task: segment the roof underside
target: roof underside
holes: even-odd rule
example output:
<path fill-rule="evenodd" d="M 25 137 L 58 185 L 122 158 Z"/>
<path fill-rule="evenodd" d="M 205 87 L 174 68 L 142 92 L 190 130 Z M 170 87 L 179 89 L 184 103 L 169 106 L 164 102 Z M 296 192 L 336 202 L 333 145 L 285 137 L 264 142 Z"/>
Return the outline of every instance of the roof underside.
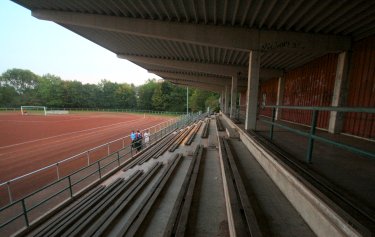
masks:
<path fill-rule="evenodd" d="M 114 19 L 138 19 L 147 22 L 174 23 L 184 25 L 191 25 L 198 28 L 207 27 L 223 27 L 238 31 L 254 29 L 263 32 L 273 31 L 293 34 L 297 32 L 309 35 L 330 36 L 340 37 L 355 41 L 375 34 L 375 1 L 369 0 L 346 1 L 328 0 L 287 0 L 283 1 L 273 0 L 234 1 L 222 0 L 205 0 L 201 1 L 189 0 L 166 0 L 162 1 L 144 0 L 56 0 L 52 1 L 36 0 L 13 0 L 17 3 L 33 11 L 42 10 L 53 11 L 57 13 L 70 13 L 76 16 L 90 15 L 101 16 L 110 16 Z M 249 52 L 235 47 L 223 47 L 219 44 L 207 44 L 200 42 L 195 43 L 190 40 L 154 36 L 149 34 L 142 34 L 104 28 L 50 19 L 72 31 L 119 55 L 125 56 L 137 56 L 146 58 L 161 59 L 208 64 L 229 65 L 247 67 L 249 58 Z M 287 71 L 302 65 L 329 52 L 325 50 L 307 50 L 302 49 L 289 51 L 265 50 L 260 52 L 260 65 L 262 69 L 274 69 L 282 71 Z M 149 64 L 145 61 L 132 61 L 148 70 L 169 72 L 177 74 L 187 74 L 201 76 L 207 76 L 206 72 L 171 68 L 166 65 Z M 231 78 L 227 75 L 216 76 Z M 289 43 L 285 39 L 281 44 Z"/>

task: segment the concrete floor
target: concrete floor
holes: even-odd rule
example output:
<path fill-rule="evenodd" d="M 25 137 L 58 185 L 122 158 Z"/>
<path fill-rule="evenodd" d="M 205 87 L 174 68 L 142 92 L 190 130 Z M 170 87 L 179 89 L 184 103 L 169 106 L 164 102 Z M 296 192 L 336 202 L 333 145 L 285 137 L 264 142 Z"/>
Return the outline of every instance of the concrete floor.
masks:
<path fill-rule="evenodd" d="M 309 227 L 287 199 L 278 188 L 242 142 L 238 139 L 230 139 L 229 142 L 234 153 L 235 160 L 245 186 L 249 198 L 253 208 L 262 232 L 264 236 L 315 236 L 314 232 Z M 221 120 L 224 126 L 228 127 L 228 124 L 223 120 Z"/>
<path fill-rule="evenodd" d="M 265 236 L 315 236 L 313 232 L 294 208 L 268 176 L 253 156 L 249 152 L 241 141 L 233 139 L 231 139 L 230 143 L 236 154 L 237 166 L 241 175 L 249 197 L 259 221 L 260 227 Z"/>
<path fill-rule="evenodd" d="M 176 199 L 187 172 L 188 167 L 191 163 L 192 155 L 197 145 L 201 144 L 205 147 L 204 154 L 200 167 L 200 171 L 197 180 L 191 206 L 186 236 L 229 236 L 228 220 L 221 173 L 218 146 L 218 136 L 227 136 L 225 132 L 217 132 L 216 127 L 216 121 L 211 119 L 209 137 L 205 140 L 200 137 L 204 126 L 201 127 L 193 142 L 190 146 L 181 145 L 173 154 L 168 151 L 157 159 L 152 159 L 140 166 L 136 166 L 132 169 L 125 172 L 120 171 L 102 184 L 107 185 L 120 177 L 126 178 L 138 169 L 146 170 L 157 161 L 167 164 L 175 153 L 182 153 L 184 157 L 176 168 L 175 172 L 163 190 L 145 221 L 141 232 L 136 234 L 142 236 L 162 236 L 173 208 Z M 229 143 L 235 153 L 235 159 L 241 176 L 261 229 L 264 236 L 316 236 L 313 232 L 273 182 L 239 139 L 230 139 Z M 136 205 L 132 205 L 117 222 L 125 221 L 133 211 Z M 116 226 L 109 234 L 116 234 L 118 230 Z M 146 191 L 151 187 L 151 183 L 145 187 Z M 314 164 L 321 164 L 320 158 Z M 142 199 L 142 193 L 135 203 Z M 222 120 L 225 127 L 227 124 Z M 276 138 L 281 135 L 277 133 Z"/>
<path fill-rule="evenodd" d="M 275 130 L 273 142 L 278 146 L 290 154 L 305 167 L 327 180 L 340 189 L 341 192 L 346 194 L 356 202 L 361 204 L 367 209 L 375 214 L 375 159 L 367 158 L 332 145 L 321 143 L 323 142 L 315 142 L 313 151 L 312 164 L 306 164 L 307 139 L 287 131 L 280 129 Z M 338 134 L 334 135 L 328 133 L 324 131 L 317 131 L 318 136 L 326 137 L 339 142 L 363 149 L 370 152 L 375 153 L 375 141 L 371 141 Z M 269 128 L 259 123 L 257 127 L 257 132 L 263 136 L 268 137 Z M 309 128 L 302 126 L 292 125 L 297 128 L 305 131 Z"/>
<path fill-rule="evenodd" d="M 216 124 L 212 120 L 210 124 L 210 134 L 208 139 L 201 139 L 199 134 L 196 138 L 195 144 L 204 144 L 205 148 L 205 155 L 200 167 L 199 176 L 197 180 L 196 189 L 197 191 L 193 198 L 192 209 L 193 216 L 191 216 L 188 231 L 185 236 L 194 236 L 198 237 L 213 236 L 228 236 L 229 234 L 228 224 L 225 206 L 225 201 L 220 170 L 219 154 L 217 148 L 218 144 L 217 136 L 215 132 L 214 133 Z"/>

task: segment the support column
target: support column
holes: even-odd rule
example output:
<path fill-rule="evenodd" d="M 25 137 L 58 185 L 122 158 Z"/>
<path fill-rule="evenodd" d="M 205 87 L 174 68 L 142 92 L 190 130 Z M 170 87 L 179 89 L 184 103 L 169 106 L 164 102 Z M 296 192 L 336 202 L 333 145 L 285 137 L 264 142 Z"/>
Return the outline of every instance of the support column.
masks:
<path fill-rule="evenodd" d="M 224 111 L 224 100 L 225 92 L 226 91 L 222 90 L 220 100 L 220 109 L 223 113 Z"/>
<path fill-rule="evenodd" d="M 332 107 L 338 107 L 343 106 L 344 101 L 347 90 L 346 85 L 348 79 L 349 57 L 349 52 L 343 52 L 339 54 L 338 59 L 336 73 L 334 89 L 332 100 Z M 343 123 L 343 114 L 339 112 L 335 111 L 331 111 L 330 114 L 329 125 L 328 129 L 329 133 L 339 133 L 342 131 Z"/>
<path fill-rule="evenodd" d="M 224 109 L 224 113 L 227 114 L 229 113 L 229 85 L 226 85 L 225 88 L 225 96 Z"/>
<path fill-rule="evenodd" d="M 259 52 L 255 51 L 250 51 L 249 58 L 248 82 L 247 89 L 247 94 L 246 98 L 247 102 L 246 107 L 246 112 L 245 129 L 248 130 L 252 129 L 253 131 L 256 127 L 257 109 L 258 92 L 259 82 L 260 57 L 260 56 Z"/>
<path fill-rule="evenodd" d="M 242 93 L 240 92 L 241 93 L 237 93 L 239 94 L 238 98 L 238 102 L 240 108 L 241 106 L 241 99 Z"/>
<path fill-rule="evenodd" d="M 283 105 L 283 101 L 285 85 L 285 78 L 283 77 L 279 77 L 278 81 L 278 85 L 277 98 L 276 105 Z M 278 120 L 281 118 L 282 109 L 276 109 L 275 119 Z"/>
<path fill-rule="evenodd" d="M 232 76 L 231 94 L 231 101 L 230 114 L 230 118 L 235 118 L 236 113 L 237 97 L 237 89 L 238 77 L 236 76 Z"/>

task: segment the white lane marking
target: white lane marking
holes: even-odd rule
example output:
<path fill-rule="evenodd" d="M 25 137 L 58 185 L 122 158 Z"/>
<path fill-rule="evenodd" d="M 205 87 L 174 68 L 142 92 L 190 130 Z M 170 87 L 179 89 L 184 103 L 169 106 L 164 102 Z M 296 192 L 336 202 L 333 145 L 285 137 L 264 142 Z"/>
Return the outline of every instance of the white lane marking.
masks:
<path fill-rule="evenodd" d="M 8 148 L 21 145 L 32 143 L 44 140 L 46 140 L 63 136 L 79 133 L 93 130 L 98 129 L 105 128 L 117 125 L 131 122 L 135 122 L 139 120 L 140 119 L 136 119 L 134 120 L 123 122 L 118 123 L 104 126 L 87 129 L 73 132 L 61 134 L 58 135 L 45 138 L 38 139 L 25 142 L 9 145 L 0 147 L 0 149 Z M 145 118 L 140 118 L 143 119 Z"/>
<path fill-rule="evenodd" d="M 73 121 L 85 119 L 91 119 L 89 118 L 73 118 L 75 119 L 58 120 L 51 120 L 53 121 L 49 120 L 0 120 L 0 122 L 18 123 L 49 123 L 58 122 Z"/>
<path fill-rule="evenodd" d="M 96 137 L 98 136 L 98 132 L 107 132 L 105 133 L 111 132 L 109 131 L 117 128 L 116 127 L 112 128 L 111 128 L 99 131 L 95 131 L 87 133 L 82 134 L 75 137 L 73 139 L 85 137 L 86 139 L 92 137 Z M 62 140 L 53 140 L 49 142 L 49 146 L 50 145 L 58 143 L 62 145 L 62 144 L 67 143 L 70 141 L 71 137 L 65 137 L 67 138 L 62 138 Z M 7 152 L 0 154 L 0 156 L 6 155 L 13 154 L 16 152 L 14 151 L 11 151 Z M 2 159 L 1 160 L 1 161 L 5 161 L 10 160 L 15 158 L 10 156 Z M 33 148 L 32 151 L 33 152 L 37 151 L 37 154 L 39 151 L 37 150 L 42 150 L 45 148 L 36 147 L 38 148 Z M 82 140 L 79 142 L 87 142 L 87 140 Z M 24 151 L 20 150 L 17 150 L 18 154 L 20 151 L 21 153 Z M 147 128 L 148 125 L 145 124 L 146 128 Z M 27 148 L 28 151 L 31 148 Z M 135 121 L 130 121 L 133 122 Z M 118 123 L 117 125 L 119 125 Z M 92 147 L 91 149 L 93 149 Z M 69 141 L 66 141 L 67 140 Z"/>

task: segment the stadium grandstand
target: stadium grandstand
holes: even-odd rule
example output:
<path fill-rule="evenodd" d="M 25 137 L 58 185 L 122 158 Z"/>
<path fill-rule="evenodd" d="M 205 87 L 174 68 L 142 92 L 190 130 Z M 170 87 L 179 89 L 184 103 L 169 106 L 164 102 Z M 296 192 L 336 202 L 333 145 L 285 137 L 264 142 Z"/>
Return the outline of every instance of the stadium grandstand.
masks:
<path fill-rule="evenodd" d="M 108 152 L 104 159 L 89 163 L 86 167 L 45 186 L 27 196 L 9 200 L 7 187 L 0 191 L 8 203 L 0 208 L 0 236 L 35 236 L 375 236 L 375 230 L 375 42 L 375 2 L 371 0 L 345 1 L 326 0 L 274 1 L 258 0 L 228 1 L 224 0 L 108 1 L 83 0 L 79 1 L 60 0 L 50 1 L 28 0 L 12 0 L 31 11 L 35 18 L 54 22 L 163 78 L 177 85 L 199 88 L 220 93 L 220 113 L 188 114 L 161 127 L 151 145 L 136 154 L 131 147 L 123 147 L 114 153 Z M 34 182 L 44 178 L 38 176 Z"/>

